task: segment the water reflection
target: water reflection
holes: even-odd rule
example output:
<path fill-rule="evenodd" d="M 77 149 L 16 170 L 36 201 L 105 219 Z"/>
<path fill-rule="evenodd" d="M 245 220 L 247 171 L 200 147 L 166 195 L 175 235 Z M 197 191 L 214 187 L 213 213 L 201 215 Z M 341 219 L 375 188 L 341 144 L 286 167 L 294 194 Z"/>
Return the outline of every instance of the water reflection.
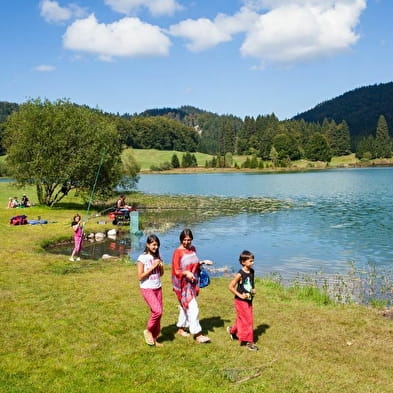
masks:
<path fill-rule="evenodd" d="M 132 256 L 143 252 L 145 244 L 145 239 L 143 233 L 136 235 L 130 233 L 126 231 L 115 236 L 108 236 L 99 241 L 92 239 L 86 239 L 84 242 L 81 254 L 82 258 L 91 259 L 98 259 L 111 257 L 120 258 L 126 257 L 127 258 L 132 258 Z M 67 255 L 71 253 L 73 246 L 72 241 L 67 244 L 62 244 L 48 249 L 49 252 L 62 255 Z"/>

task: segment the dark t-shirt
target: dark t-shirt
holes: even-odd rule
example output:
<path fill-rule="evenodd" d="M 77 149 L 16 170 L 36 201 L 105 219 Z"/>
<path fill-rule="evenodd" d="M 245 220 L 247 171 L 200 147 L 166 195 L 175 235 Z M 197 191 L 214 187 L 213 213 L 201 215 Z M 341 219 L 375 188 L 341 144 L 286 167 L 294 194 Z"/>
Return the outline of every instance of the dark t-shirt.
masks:
<path fill-rule="evenodd" d="M 21 205 L 25 207 L 27 207 L 29 200 L 27 196 L 23 196 L 21 200 Z"/>
<path fill-rule="evenodd" d="M 255 287 L 254 280 L 254 271 L 251 267 L 249 271 L 251 272 L 247 273 L 242 269 L 241 268 L 238 272 L 241 276 L 241 278 L 237 285 L 237 291 L 242 294 L 244 293 L 248 293 L 249 295 L 249 299 L 242 299 L 237 296 L 235 296 L 235 298 L 241 300 L 251 302 L 253 297 L 252 291 Z"/>

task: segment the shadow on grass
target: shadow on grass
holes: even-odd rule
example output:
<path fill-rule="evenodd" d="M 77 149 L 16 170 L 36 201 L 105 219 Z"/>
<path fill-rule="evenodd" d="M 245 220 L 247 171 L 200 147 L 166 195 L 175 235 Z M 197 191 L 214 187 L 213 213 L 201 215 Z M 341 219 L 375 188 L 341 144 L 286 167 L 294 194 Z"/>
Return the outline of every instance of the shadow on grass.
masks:
<path fill-rule="evenodd" d="M 161 342 L 166 341 L 174 341 L 177 329 L 178 329 L 175 323 L 164 327 L 161 330 L 161 336 L 159 341 Z"/>
<path fill-rule="evenodd" d="M 225 320 L 218 316 L 214 316 L 216 317 L 205 318 L 200 321 L 203 331 L 214 331 L 215 328 L 224 327 L 224 323 L 229 321 Z M 171 324 L 166 326 L 161 329 L 161 333 L 160 342 L 167 341 L 174 341 L 178 328 L 175 324 Z"/>
<path fill-rule="evenodd" d="M 270 327 L 270 325 L 264 324 L 259 324 L 255 330 L 254 328 L 254 333 L 255 341 L 257 342 L 260 336 L 266 333 L 267 329 L 271 328 Z"/>
<path fill-rule="evenodd" d="M 212 331 L 216 328 L 224 327 L 225 322 L 228 322 L 228 320 L 224 320 L 220 317 L 219 316 L 215 316 L 213 317 L 205 318 L 201 320 L 200 321 L 201 325 L 203 330 Z"/>

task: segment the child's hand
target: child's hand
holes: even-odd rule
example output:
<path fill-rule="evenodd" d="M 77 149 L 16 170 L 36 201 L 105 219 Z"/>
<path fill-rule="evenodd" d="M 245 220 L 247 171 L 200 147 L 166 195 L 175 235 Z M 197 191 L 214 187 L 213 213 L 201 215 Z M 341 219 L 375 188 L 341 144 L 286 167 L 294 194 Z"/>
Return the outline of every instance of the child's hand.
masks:
<path fill-rule="evenodd" d="M 251 292 L 254 296 L 256 294 L 256 290 L 254 287 Z"/>
<path fill-rule="evenodd" d="M 248 293 L 241 293 L 243 294 L 239 294 L 241 295 L 240 298 L 245 300 L 249 299 L 250 294 Z"/>
<path fill-rule="evenodd" d="M 160 266 L 161 264 L 162 266 L 162 261 L 159 259 L 155 259 L 153 263 L 153 267 L 155 268 Z"/>

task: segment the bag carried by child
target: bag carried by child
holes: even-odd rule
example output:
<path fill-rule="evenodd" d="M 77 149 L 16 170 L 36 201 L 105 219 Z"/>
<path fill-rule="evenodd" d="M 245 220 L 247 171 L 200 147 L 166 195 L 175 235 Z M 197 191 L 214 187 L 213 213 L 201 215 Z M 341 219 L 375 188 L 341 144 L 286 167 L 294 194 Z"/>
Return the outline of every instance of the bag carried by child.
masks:
<path fill-rule="evenodd" d="M 210 283 L 210 278 L 208 273 L 205 269 L 201 267 L 199 277 L 199 288 L 203 288 L 209 285 Z"/>

